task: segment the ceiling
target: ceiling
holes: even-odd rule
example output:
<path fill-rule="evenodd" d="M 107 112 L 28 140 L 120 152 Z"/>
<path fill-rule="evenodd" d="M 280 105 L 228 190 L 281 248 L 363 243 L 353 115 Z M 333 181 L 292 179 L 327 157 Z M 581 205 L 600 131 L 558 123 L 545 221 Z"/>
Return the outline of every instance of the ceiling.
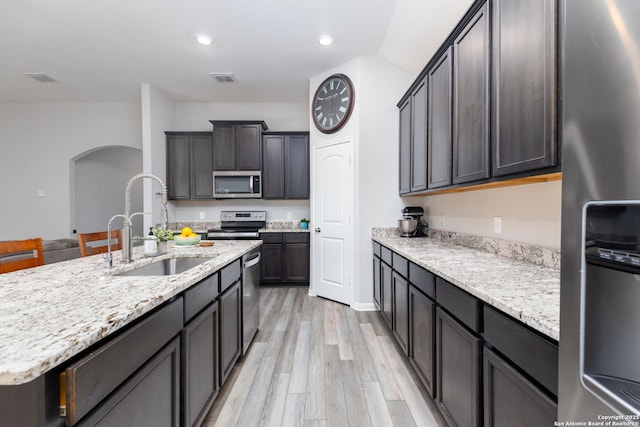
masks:
<path fill-rule="evenodd" d="M 132 101 L 140 98 L 140 83 L 148 83 L 158 88 L 175 101 L 228 102 L 308 102 L 308 79 L 362 55 L 379 55 L 403 68 L 417 74 L 471 4 L 469 0 L 247 0 L 2 0 L 0 7 L 0 102 L 85 102 Z M 235 83 L 220 83 L 209 75 L 214 72 L 233 72 Z M 50 75 L 56 82 L 40 83 L 23 74 L 36 72 Z M 199 45 L 194 39 L 199 32 L 210 35 L 214 40 L 210 46 Z M 319 34 L 330 34 L 335 40 L 331 47 L 321 47 L 317 41 Z"/>

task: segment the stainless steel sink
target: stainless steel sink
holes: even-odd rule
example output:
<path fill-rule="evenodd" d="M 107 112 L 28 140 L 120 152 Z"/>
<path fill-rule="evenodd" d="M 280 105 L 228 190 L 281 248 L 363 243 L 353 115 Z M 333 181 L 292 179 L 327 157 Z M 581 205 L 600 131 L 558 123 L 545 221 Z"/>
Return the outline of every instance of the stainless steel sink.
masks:
<path fill-rule="evenodd" d="M 165 259 L 158 261 L 123 272 L 115 274 L 115 276 L 162 276 L 180 274 L 203 263 L 213 259 L 213 257 L 177 257 L 175 258 Z"/>

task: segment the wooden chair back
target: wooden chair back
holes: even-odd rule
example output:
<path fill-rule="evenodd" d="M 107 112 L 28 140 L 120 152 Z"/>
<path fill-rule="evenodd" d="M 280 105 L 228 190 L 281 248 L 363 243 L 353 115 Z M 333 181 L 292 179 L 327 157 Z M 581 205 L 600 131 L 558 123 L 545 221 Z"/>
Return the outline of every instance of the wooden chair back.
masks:
<path fill-rule="evenodd" d="M 4 273 L 44 265 L 44 258 L 41 238 L 35 238 L 26 240 L 4 241 L 0 241 L 0 273 Z M 28 252 L 32 253 L 30 257 Z"/>
<path fill-rule="evenodd" d="M 81 256 L 88 256 L 107 252 L 108 248 L 108 235 L 106 230 L 101 232 L 87 233 L 78 234 L 78 239 Z M 111 247 L 112 251 L 121 249 L 122 242 L 121 237 L 121 230 L 111 230 L 111 239 L 116 239 L 116 242 L 112 242 Z M 91 242 L 104 242 L 100 245 L 90 245 Z"/>

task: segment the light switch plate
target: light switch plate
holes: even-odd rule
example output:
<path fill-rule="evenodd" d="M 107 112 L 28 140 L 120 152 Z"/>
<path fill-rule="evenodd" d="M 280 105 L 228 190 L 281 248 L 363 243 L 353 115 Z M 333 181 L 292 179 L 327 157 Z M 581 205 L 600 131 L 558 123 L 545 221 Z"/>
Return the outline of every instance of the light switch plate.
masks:
<path fill-rule="evenodd" d="M 502 217 L 496 217 L 498 216 L 494 217 L 494 233 L 497 234 L 502 234 Z"/>

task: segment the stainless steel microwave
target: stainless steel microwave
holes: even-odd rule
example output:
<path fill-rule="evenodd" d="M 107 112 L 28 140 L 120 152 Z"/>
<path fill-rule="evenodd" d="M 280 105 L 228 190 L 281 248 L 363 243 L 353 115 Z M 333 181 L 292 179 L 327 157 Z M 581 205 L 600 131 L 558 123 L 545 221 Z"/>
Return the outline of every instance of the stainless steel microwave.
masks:
<path fill-rule="evenodd" d="M 262 198 L 261 171 L 213 171 L 213 197 L 218 199 L 233 198 Z"/>

